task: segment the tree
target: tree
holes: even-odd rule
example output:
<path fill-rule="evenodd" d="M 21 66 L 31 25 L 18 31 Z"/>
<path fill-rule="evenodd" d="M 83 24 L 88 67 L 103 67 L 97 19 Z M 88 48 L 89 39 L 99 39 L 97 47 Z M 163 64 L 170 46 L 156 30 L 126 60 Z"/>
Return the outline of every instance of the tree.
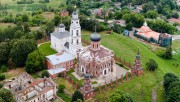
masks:
<path fill-rule="evenodd" d="M 10 48 L 9 44 L 6 42 L 1 42 L 0 45 L 0 65 L 5 64 L 6 64 L 9 58 Z"/>
<path fill-rule="evenodd" d="M 4 88 L 1 88 L 0 91 L 0 100 L 3 100 L 0 102 L 15 102 L 14 97 L 13 99 L 13 94 L 8 90 Z"/>
<path fill-rule="evenodd" d="M 167 45 L 166 51 L 164 53 L 164 58 L 167 59 L 171 59 L 172 57 L 172 49 L 170 45 L 168 47 Z"/>
<path fill-rule="evenodd" d="M 148 10 L 145 15 L 147 18 L 156 19 L 158 17 L 158 13 L 155 11 Z"/>
<path fill-rule="evenodd" d="M 54 30 L 54 22 L 49 22 L 45 25 L 44 29 L 48 36 L 50 36 L 50 32 L 51 34 Z"/>
<path fill-rule="evenodd" d="M 4 66 L 1 66 L 1 72 L 4 73 L 2 72 L 7 72 L 8 68 L 6 65 L 2 65 Z"/>
<path fill-rule="evenodd" d="M 54 20 L 53 20 L 56 26 L 58 26 L 58 25 L 60 22 L 60 16 L 59 15 L 55 15 Z"/>
<path fill-rule="evenodd" d="M 153 59 L 149 59 L 149 60 L 146 64 L 147 67 L 149 71 L 155 71 L 158 67 L 158 66 L 157 62 Z"/>
<path fill-rule="evenodd" d="M 23 35 L 24 37 L 25 33 L 19 30 L 18 29 L 15 33 L 13 38 L 18 39 L 20 39 Z"/>
<path fill-rule="evenodd" d="M 28 23 L 24 23 L 24 32 L 26 33 L 31 31 Z"/>
<path fill-rule="evenodd" d="M 15 65 L 19 67 L 20 66 L 24 66 L 25 64 L 25 62 L 27 58 L 28 54 L 35 50 L 36 46 L 37 48 L 35 41 L 30 39 L 21 39 L 15 42 L 14 43 L 10 53 L 12 60 L 15 64 Z"/>
<path fill-rule="evenodd" d="M 164 80 L 163 85 L 165 90 L 166 96 L 168 94 L 169 90 L 168 89 L 171 84 L 172 83 L 176 81 L 179 81 L 179 77 L 178 77 L 172 73 L 168 73 L 164 75 Z"/>
<path fill-rule="evenodd" d="M 0 81 L 1 81 L 5 79 L 5 75 L 0 74 Z"/>
<path fill-rule="evenodd" d="M 46 77 L 49 78 L 49 72 L 46 70 L 44 70 L 41 75 L 42 78 Z"/>
<path fill-rule="evenodd" d="M 132 30 L 133 24 L 131 22 L 127 24 L 125 28 L 130 31 Z"/>
<path fill-rule="evenodd" d="M 115 92 L 111 94 L 108 100 L 110 101 L 108 102 L 133 102 L 133 100 L 131 96 L 129 94 L 125 93 L 125 94 L 120 90 L 116 90 Z"/>
<path fill-rule="evenodd" d="M 17 22 L 16 26 L 17 30 L 23 31 L 23 29 L 22 22 L 18 21 L 20 22 Z"/>
<path fill-rule="evenodd" d="M 151 2 L 146 3 L 148 4 L 143 5 L 143 7 L 142 8 L 144 13 L 145 13 L 149 10 L 154 10 L 155 9 L 155 5 Z"/>
<path fill-rule="evenodd" d="M 123 19 L 127 22 L 125 23 L 130 23 L 130 21 L 133 25 L 133 26 L 137 27 L 141 27 L 143 25 L 144 21 L 144 16 L 140 14 L 136 13 L 132 13 L 130 14 L 126 14 L 122 16 L 122 20 Z"/>
<path fill-rule="evenodd" d="M 29 16 L 25 14 L 23 15 L 22 16 L 22 21 L 24 22 L 28 22 L 29 20 Z"/>
<path fill-rule="evenodd" d="M 76 90 L 73 95 L 72 98 L 71 102 L 78 101 L 76 100 L 81 99 L 83 101 L 84 101 L 84 97 L 83 97 L 82 93 L 77 90 Z"/>
<path fill-rule="evenodd" d="M 177 86 L 176 86 L 171 89 L 170 90 L 167 98 L 167 102 L 179 102 L 180 100 L 180 85 L 179 85 Z"/>
<path fill-rule="evenodd" d="M 177 19 L 178 17 L 179 19 L 179 14 L 176 12 L 172 14 L 172 17 Z"/>
<path fill-rule="evenodd" d="M 116 24 L 115 23 L 113 28 L 112 28 L 114 32 L 119 33 L 119 34 L 122 33 L 122 29 L 120 25 Z"/>
<path fill-rule="evenodd" d="M 45 59 L 43 53 L 39 50 L 35 50 L 35 51 L 29 54 L 27 58 L 27 60 L 25 64 L 26 71 L 29 73 L 33 73 L 37 71 L 40 71 L 45 69 Z"/>
<path fill-rule="evenodd" d="M 180 86 L 180 81 L 175 81 L 171 83 L 168 88 L 168 93 L 173 87 Z"/>
<path fill-rule="evenodd" d="M 61 84 L 58 86 L 58 93 L 64 93 L 65 85 Z"/>

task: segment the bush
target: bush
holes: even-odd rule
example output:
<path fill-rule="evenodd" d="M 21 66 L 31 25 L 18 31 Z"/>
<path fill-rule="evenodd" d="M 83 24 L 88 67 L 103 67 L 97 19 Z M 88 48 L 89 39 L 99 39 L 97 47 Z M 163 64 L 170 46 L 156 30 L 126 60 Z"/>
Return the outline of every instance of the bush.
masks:
<path fill-rule="evenodd" d="M 0 81 L 1 81 L 5 79 L 5 75 L 0 75 Z"/>
<path fill-rule="evenodd" d="M 58 77 L 63 77 L 63 75 L 64 74 L 60 73 L 59 72 Z"/>
<path fill-rule="evenodd" d="M 46 77 L 49 78 L 49 72 L 46 70 L 44 70 L 41 75 L 42 78 Z"/>
<path fill-rule="evenodd" d="M 0 88 L 1 88 L 5 85 L 2 84 L 0 84 Z"/>
<path fill-rule="evenodd" d="M 153 59 L 149 59 L 149 60 L 146 64 L 147 67 L 149 71 L 155 71 L 158 67 L 158 66 L 157 62 Z"/>
<path fill-rule="evenodd" d="M 7 72 L 8 69 L 7 66 L 3 65 L 1 68 L 1 72 L 4 73 L 2 72 Z"/>
<path fill-rule="evenodd" d="M 84 101 L 84 97 L 83 97 L 82 93 L 76 90 L 73 95 L 72 98 L 71 102 L 78 101 L 76 100 L 81 99 L 83 101 Z"/>
<path fill-rule="evenodd" d="M 160 49 L 157 49 L 155 52 L 156 55 L 160 57 L 163 57 L 164 55 L 164 50 Z"/>
<path fill-rule="evenodd" d="M 65 85 L 61 84 L 58 86 L 58 93 L 64 93 Z"/>

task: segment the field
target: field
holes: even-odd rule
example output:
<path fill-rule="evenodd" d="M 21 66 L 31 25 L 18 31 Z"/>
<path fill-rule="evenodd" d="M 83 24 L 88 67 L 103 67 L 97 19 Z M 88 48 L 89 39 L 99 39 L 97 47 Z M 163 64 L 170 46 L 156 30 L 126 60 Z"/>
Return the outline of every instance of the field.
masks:
<path fill-rule="evenodd" d="M 112 35 L 102 35 L 102 37 L 101 44 L 113 50 L 117 56 L 120 56 L 130 62 L 133 63 L 134 60 L 137 53 L 138 47 L 140 50 L 141 59 L 144 69 L 145 72 L 143 76 L 134 78 L 134 79 L 122 84 L 111 90 L 105 91 L 102 92 L 102 94 L 98 94 L 95 96 L 95 100 L 101 100 L 102 102 L 106 101 L 105 98 L 107 97 L 113 92 L 117 89 L 120 89 L 124 91 L 125 92 L 127 92 L 132 95 L 133 99 L 137 102 L 150 102 L 151 98 L 151 92 L 153 87 L 157 84 L 161 82 L 165 73 L 170 72 L 180 75 L 180 66 L 177 67 L 177 68 L 172 65 L 174 64 L 178 64 L 180 61 L 180 53 L 175 55 L 172 60 L 165 60 L 155 55 L 150 49 L 150 47 L 145 45 L 140 42 L 138 42 L 135 40 L 125 37 L 122 35 L 117 34 L 113 33 Z M 146 70 L 146 68 L 145 63 L 151 58 L 152 58 L 156 60 L 158 64 L 158 70 L 157 70 L 154 72 L 150 72 Z M 163 96 L 163 90 L 158 90 L 158 99 L 156 100 L 163 100 L 164 97 L 161 97 L 159 96 Z M 89 35 L 83 35 L 82 38 L 88 40 L 89 40 Z M 175 47 L 175 46 L 179 46 L 178 43 L 179 42 L 175 42 L 173 46 L 174 49 Z M 180 49 L 179 47 L 176 47 L 176 50 L 179 49 Z"/>
<path fill-rule="evenodd" d="M 30 4 L 17 4 L 17 1 L 19 0 L 1 0 L 1 2 L 2 6 L 6 6 L 7 11 L 10 13 L 14 14 L 21 13 L 25 13 L 29 12 L 34 11 L 45 8 L 45 7 L 50 8 L 48 7 L 53 8 L 55 9 L 58 8 L 61 3 L 65 3 L 66 0 L 52 0 L 48 3 L 39 3 L 39 0 L 34 0 L 34 3 Z"/>

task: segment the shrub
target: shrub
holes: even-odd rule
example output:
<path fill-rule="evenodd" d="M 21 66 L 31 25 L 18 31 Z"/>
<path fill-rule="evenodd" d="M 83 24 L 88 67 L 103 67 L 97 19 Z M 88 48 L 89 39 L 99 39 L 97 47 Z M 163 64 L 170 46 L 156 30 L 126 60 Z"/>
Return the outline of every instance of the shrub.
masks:
<path fill-rule="evenodd" d="M 61 84 L 58 86 L 58 93 L 64 93 L 65 85 Z"/>
<path fill-rule="evenodd" d="M 46 70 L 44 70 L 41 75 L 42 78 L 46 77 L 49 78 L 49 72 Z"/>
<path fill-rule="evenodd" d="M 5 85 L 2 84 L 0 84 L 0 88 L 1 88 Z"/>
<path fill-rule="evenodd" d="M 164 50 L 160 49 L 157 49 L 155 52 L 156 55 L 160 57 L 163 57 L 164 55 Z"/>
<path fill-rule="evenodd" d="M 1 81 L 5 79 L 5 75 L 0 75 L 0 79 Z"/>
<path fill-rule="evenodd" d="M 59 72 L 58 77 L 63 77 L 63 75 L 64 74 L 60 73 Z"/>
<path fill-rule="evenodd" d="M 1 68 L 1 72 L 7 72 L 8 69 L 7 66 L 3 65 Z"/>
<path fill-rule="evenodd" d="M 84 97 L 83 97 L 82 93 L 76 90 L 73 95 L 72 98 L 71 102 L 78 101 L 76 100 L 81 99 L 83 101 L 84 101 Z"/>
<path fill-rule="evenodd" d="M 153 59 L 149 59 L 149 60 L 146 64 L 147 67 L 149 71 L 155 71 L 158 67 L 158 66 L 157 62 Z"/>

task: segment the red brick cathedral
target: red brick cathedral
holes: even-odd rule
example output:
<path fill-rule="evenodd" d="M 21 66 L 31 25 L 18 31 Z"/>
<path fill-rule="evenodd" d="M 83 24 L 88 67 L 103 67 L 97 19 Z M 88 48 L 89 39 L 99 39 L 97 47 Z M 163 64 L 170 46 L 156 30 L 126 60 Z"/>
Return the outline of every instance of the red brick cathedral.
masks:
<path fill-rule="evenodd" d="M 142 75 L 143 73 L 143 69 L 141 65 L 140 59 L 140 55 L 139 50 L 138 48 L 138 53 L 135 60 L 134 65 L 132 67 L 131 72 L 137 75 L 138 76 Z"/>
<path fill-rule="evenodd" d="M 91 75 L 89 76 L 92 77 L 99 78 L 113 74 L 113 71 L 115 71 L 114 67 L 115 63 L 114 58 L 114 52 L 111 50 L 101 45 L 100 44 L 101 37 L 98 33 L 94 32 L 90 37 L 91 43 L 92 44 L 83 49 L 78 51 L 77 54 L 77 73 L 81 76 L 87 74 Z"/>

